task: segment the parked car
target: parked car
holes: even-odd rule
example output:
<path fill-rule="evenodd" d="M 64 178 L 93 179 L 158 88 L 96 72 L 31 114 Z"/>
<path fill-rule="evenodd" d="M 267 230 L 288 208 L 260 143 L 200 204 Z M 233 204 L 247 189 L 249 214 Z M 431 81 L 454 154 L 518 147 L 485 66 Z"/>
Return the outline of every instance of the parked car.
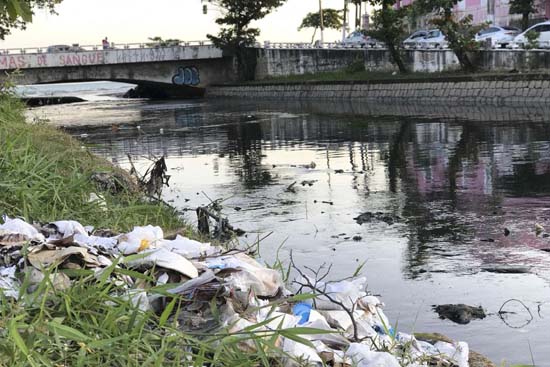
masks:
<path fill-rule="evenodd" d="M 508 44 L 508 48 L 524 48 L 528 44 L 528 40 L 526 36 L 527 32 L 533 32 L 538 33 L 538 47 L 543 48 L 550 48 L 550 21 L 546 21 L 541 23 L 536 24 L 530 27 L 526 30 L 515 37 L 513 41 Z"/>
<path fill-rule="evenodd" d="M 491 26 L 476 34 L 475 40 L 479 42 L 490 42 L 490 46 L 493 48 L 502 47 L 506 47 L 509 43 L 513 41 L 516 36 L 522 32 L 518 28 L 506 26 Z"/>
<path fill-rule="evenodd" d="M 428 34 L 429 32 L 425 30 L 418 30 L 407 37 L 403 42 L 403 47 L 408 49 L 412 49 L 417 47 L 418 45 L 418 41 L 425 38 Z"/>
<path fill-rule="evenodd" d="M 344 39 L 343 43 L 347 45 L 358 45 L 363 46 L 367 44 L 367 36 L 362 33 L 363 32 L 357 31 L 355 31 L 351 33 Z"/>
<path fill-rule="evenodd" d="M 438 29 L 433 29 L 428 31 L 428 34 L 422 39 L 418 40 L 417 44 L 419 48 L 425 49 L 446 48 L 448 47 L 448 43 L 444 34 Z"/>
<path fill-rule="evenodd" d="M 84 51 L 84 49 L 77 44 L 72 44 L 74 45 L 52 45 L 47 47 L 47 51 L 45 52 L 52 53 L 69 52 Z"/>
<path fill-rule="evenodd" d="M 346 39 L 344 39 L 343 44 L 349 46 L 349 45 L 365 47 L 379 47 L 384 46 L 382 42 L 371 37 L 366 35 L 360 31 L 355 31 L 350 33 Z"/>

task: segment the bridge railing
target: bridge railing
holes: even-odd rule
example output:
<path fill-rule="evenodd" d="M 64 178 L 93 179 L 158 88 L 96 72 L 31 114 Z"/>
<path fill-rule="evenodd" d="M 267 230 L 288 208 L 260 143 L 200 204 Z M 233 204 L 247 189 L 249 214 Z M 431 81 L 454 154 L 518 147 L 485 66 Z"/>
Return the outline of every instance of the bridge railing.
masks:
<path fill-rule="evenodd" d="M 72 52 L 95 51 L 104 49 L 102 45 L 85 45 L 74 44 L 70 45 L 55 45 L 43 47 L 17 48 L 12 48 L 0 49 L 0 55 L 38 54 L 45 53 Z M 213 42 L 204 40 L 198 41 L 188 41 L 174 42 L 167 44 L 163 44 L 153 41 L 137 43 L 111 43 L 110 47 L 106 50 L 142 49 L 147 48 L 157 48 L 181 46 L 183 47 L 198 46 L 211 46 Z"/>
<path fill-rule="evenodd" d="M 303 42 L 299 43 L 293 42 L 271 42 L 267 41 L 262 45 L 258 44 L 257 47 L 268 49 L 334 49 L 385 49 L 386 47 L 384 43 L 378 42 L 370 42 L 362 45 L 358 44 L 345 43 L 339 42 L 327 42 L 323 43 L 317 42 L 313 43 Z"/>

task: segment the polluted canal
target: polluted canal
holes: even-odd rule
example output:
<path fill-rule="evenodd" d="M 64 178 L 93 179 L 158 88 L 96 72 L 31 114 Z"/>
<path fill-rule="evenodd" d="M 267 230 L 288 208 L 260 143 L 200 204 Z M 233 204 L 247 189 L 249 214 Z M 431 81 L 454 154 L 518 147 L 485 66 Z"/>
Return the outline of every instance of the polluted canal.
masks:
<path fill-rule="evenodd" d="M 249 245 L 261 238 L 260 255 L 268 265 L 279 259 L 287 265 L 291 250 L 296 263 L 317 267 L 323 263 L 332 264 L 331 276 L 339 279 L 352 275 L 360 265 L 368 280 L 368 289 L 386 303 L 385 311 L 397 330 L 404 332 L 439 332 L 457 340 L 467 341 L 470 347 L 496 362 L 550 364 L 550 351 L 546 342 L 550 334 L 550 111 L 537 107 L 527 110 L 489 108 L 476 111 L 455 106 L 422 109 L 418 106 L 368 106 L 363 103 L 335 102 L 259 102 L 228 100 L 169 101 L 157 102 L 100 98 L 96 101 L 31 109 L 30 116 L 45 118 L 79 138 L 91 151 L 129 169 L 128 154 L 138 168 L 149 167 L 151 158 L 165 155 L 171 185 L 163 191 L 163 199 L 181 210 L 193 209 L 219 199 L 222 211 L 232 225 L 247 232 L 238 240 Z M 194 209 L 187 212 L 189 223 L 197 224 Z M 457 304 L 465 306 L 448 312 L 436 313 Z"/>

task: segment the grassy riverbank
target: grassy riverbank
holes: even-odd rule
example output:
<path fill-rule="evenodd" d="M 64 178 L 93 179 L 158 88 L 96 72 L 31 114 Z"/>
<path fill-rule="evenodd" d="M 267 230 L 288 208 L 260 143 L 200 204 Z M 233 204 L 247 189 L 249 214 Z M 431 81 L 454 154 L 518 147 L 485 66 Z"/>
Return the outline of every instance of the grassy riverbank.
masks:
<path fill-rule="evenodd" d="M 277 365 L 265 352 L 274 349 L 274 338 L 260 339 L 254 335 L 255 326 L 237 336 L 220 331 L 214 335 L 192 335 L 179 330 L 179 298 L 171 296 L 172 300 L 160 314 L 139 311 L 133 295 L 145 292 L 149 295 L 167 295 L 164 287 L 158 287 L 153 272 L 141 273 L 118 267 L 116 262 L 98 275 L 88 269 L 45 269 L 43 280 L 33 281 L 31 267 L 24 272 L 18 299 L 7 298 L 0 291 L 0 366 L 179 366 L 186 365 L 239 366 Z M 23 104 L 10 96 L 0 94 L 0 214 L 23 217 L 28 221 L 79 220 L 82 224 L 122 231 L 130 230 L 134 225 L 159 224 L 164 230 L 179 229 L 185 225 L 172 210 L 165 206 L 144 201 L 141 194 L 130 190 L 115 194 L 98 188 L 89 178 L 95 172 L 114 172 L 118 170 L 107 162 L 91 154 L 76 140 L 64 133 L 44 124 L 29 124 L 25 122 Z M 245 338 L 259 347 L 257 352 L 244 353 L 237 344 Z M 123 277 L 135 277 L 140 281 L 129 291 L 125 283 L 111 281 Z M 1 253 L 0 270 L 4 271 L 9 264 L 9 250 Z M 91 193 L 105 197 L 105 203 L 88 201 Z M 0 245 L 0 251 L 8 249 Z M 1 281 L 0 287 L 7 287 Z"/>
<path fill-rule="evenodd" d="M 118 170 L 107 162 L 93 155 L 74 138 L 45 124 L 26 124 L 24 114 L 24 105 L 18 100 L 8 95 L 2 95 L 0 99 L 0 184 L 0 206 L 2 214 L 22 217 L 29 221 L 45 222 L 54 220 L 69 219 L 79 221 L 86 225 L 92 225 L 98 228 L 107 228 L 117 231 L 129 230 L 136 225 L 154 224 L 159 225 L 168 230 L 178 228 L 184 225 L 172 210 L 162 205 L 143 201 L 142 195 L 138 192 L 130 190 L 122 190 L 115 194 L 108 190 L 102 190 L 90 179 L 94 173 L 112 173 Z M 106 200 L 89 200 L 92 193 Z M 118 175 L 126 175 L 119 170 Z"/>

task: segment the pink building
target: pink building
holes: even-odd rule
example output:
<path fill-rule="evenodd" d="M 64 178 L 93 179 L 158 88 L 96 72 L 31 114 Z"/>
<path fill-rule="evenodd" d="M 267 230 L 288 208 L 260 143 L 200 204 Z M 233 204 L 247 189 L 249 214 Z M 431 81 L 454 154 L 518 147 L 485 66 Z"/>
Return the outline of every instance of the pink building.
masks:
<path fill-rule="evenodd" d="M 509 15 L 509 0 L 461 0 L 455 8 L 458 15 L 466 15 L 471 14 L 475 25 L 483 22 L 490 22 L 495 25 L 518 25 L 522 15 Z M 539 0 L 537 8 L 539 10 L 537 14 L 532 15 L 532 20 L 542 20 L 550 18 L 550 0 Z M 415 0 L 402 0 L 398 3 L 398 7 L 409 5 Z"/>

